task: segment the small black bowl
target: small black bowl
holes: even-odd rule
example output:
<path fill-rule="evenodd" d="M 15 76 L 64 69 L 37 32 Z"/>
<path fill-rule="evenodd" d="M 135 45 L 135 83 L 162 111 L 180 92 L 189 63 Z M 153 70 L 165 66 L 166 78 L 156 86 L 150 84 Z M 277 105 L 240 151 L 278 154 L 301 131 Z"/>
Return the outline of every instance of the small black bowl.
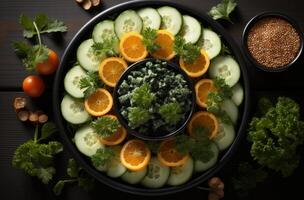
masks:
<path fill-rule="evenodd" d="M 167 138 L 171 137 L 180 132 L 183 131 L 191 117 L 193 112 L 195 108 L 195 93 L 192 81 L 186 73 L 182 70 L 174 63 L 169 61 L 161 60 L 161 62 L 166 62 L 167 64 L 167 68 L 174 71 L 178 74 L 181 74 L 186 81 L 190 90 L 192 91 L 191 98 L 191 106 L 190 110 L 186 113 L 186 116 L 184 121 L 179 123 L 179 125 L 175 130 L 171 131 L 167 131 L 167 133 L 164 129 L 164 134 L 159 135 L 153 134 L 147 134 L 147 135 L 139 133 L 138 131 L 129 127 L 127 120 L 122 116 L 120 111 L 121 105 L 119 101 L 119 97 L 118 90 L 123 81 L 125 80 L 132 71 L 140 69 L 146 63 L 150 61 L 154 63 L 157 59 L 152 58 L 148 58 L 135 63 L 134 63 L 128 67 L 128 68 L 121 76 L 115 87 L 113 92 L 114 110 L 118 118 L 123 127 L 127 129 L 128 133 L 132 134 L 134 136 L 144 140 L 155 141 L 163 140 Z"/>
<path fill-rule="evenodd" d="M 304 43 L 303 40 L 303 34 L 300 27 L 296 21 L 290 17 L 285 14 L 278 12 L 272 12 L 268 11 L 270 12 L 263 12 L 258 14 L 251 19 L 246 25 L 243 32 L 242 37 L 242 45 L 244 50 L 247 57 L 251 62 L 254 66 L 258 67 L 258 68 L 267 72 L 281 72 L 286 70 L 290 67 L 297 61 L 300 56 L 302 52 Z M 286 65 L 281 67 L 275 68 L 267 67 L 257 62 L 250 52 L 247 45 L 248 34 L 254 24 L 260 20 L 267 17 L 275 17 L 283 19 L 290 23 L 295 29 L 299 35 L 300 39 L 300 47 L 297 55 L 293 60 L 293 61 Z"/>

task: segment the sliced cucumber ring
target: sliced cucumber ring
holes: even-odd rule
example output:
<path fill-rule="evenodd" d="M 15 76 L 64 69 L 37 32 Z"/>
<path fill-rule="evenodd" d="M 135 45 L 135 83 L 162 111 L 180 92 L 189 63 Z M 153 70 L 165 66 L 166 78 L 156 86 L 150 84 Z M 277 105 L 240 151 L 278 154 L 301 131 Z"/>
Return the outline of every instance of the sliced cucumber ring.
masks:
<path fill-rule="evenodd" d="M 147 168 L 142 169 L 144 170 L 136 171 L 128 171 L 121 176 L 122 180 L 130 184 L 136 184 L 140 182 L 145 176 L 147 172 Z"/>
<path fill-rule="evenodd" d="M 214 156 L 207 162 L 205 162 L 198 160 L 195 161 L 195 172 L 202 172 L 207 170 L 213 166 L 214 166 L 217 161 L 219 153 L 219 150 L 217 146 L 215 145 L 217 144 L 212 143 L 211 149 L 214 154 Z"/>
<path fill-rule="evenodd" d="M 100 142 L 97 135 L 92 127 L 85 125 L 76 131 L 74 138 L 75 142 L 75 144 L 78 150 L 85 155 L 90 157 L 90 156 L 94 155 L 99 148 L 103 148 L 103 146 Z"/>
<path fill-rule="evenodd" d="M 219 77 L 225 79 L 226 84 L 230 86 L 231 87 L 235 85 L 238 81 L 240 77 L 240 69 L 239 65 L 235 60 L 235 59 L 230 56 L 226 55 L 224 56 L 219 56 L 212 60 L 211 63 L 209 67 L 209 74 L 211 77 L 212 78 Z"/>
<path fill-rule="evenodd" d="M 178 34 L 180 31 L 182 27 L 183 19 L 182 21 L 182 16 L 178 10 L 172 7 L 168 6 L 164 6 L 157 9 L 158 13 L 160 14 L 162 19 L 161 28 L 170 32 L 174 35 Z"/>
<path fill-rule="evenodd" d="M 222 103 L 221 108 L 224 112 L 225 111 L 230 118 L 233 123 L 236 124 L 236 123 L 238 119 L 238 109 L 236 105 L 234 104 L 232 100 L 228 99 L 227 99 Z"/>
<path fill-rule="evenodd" d="M 114 25 L 114 28 L 117 36 L 120 38 L 126 33 L 131 32 L 136 32 L 140 33 L 142 29 L 143 25 L 142 21 L 139 15 L 133 10 L 127 10 L 123 12 L 116 18 Z"/>
<path fill-rule="evenodd" d="M 84 96 L 84 89 L 80 89 L 79 83 L 80 79 L 86 76 L 87 76 L 86 71 L 78 65 L 76 66 L 75 66 L 68 71 L 64 79 L 64 87 L 67 92 L 72 96 L 76 98 L 83 98 Z"/>
<path fill-rule="evenodd" d="M 101 22 L 95 25 L 95 26 L 92 33 L 92 37 L 94 41 L 94 42 L 98 43 L 102 42 L 106 39 L 110 39 L 114 37 L 115 38 L 117 37 L 114 30 L 114 22 L 110 20 L 105 20 Z"/>
<path fill-rule="evenodd" d="M 90 115 L 88 113 L 85 109 L 84 104 L 82 99 L 78 99 L 74 98 L 69 95 L 65 95 L 61 103 L 61 112 L 65 120 L 73 124 L 81 124 L 89 120 L 90 119 Z"/>
<path fill-rule="evenodd" d="M 142 185 L 149 188 L 159 188 L 163 186 L 164 186 L 168 179 L 170 172 L 170 168 L 161 164 L 158 160 L 157 158 L 152 158 L 148 166 L 148 171 L 146 175 L 142 181 L 141 182 Z"/>
<path fill-rule="evenodd" d="M 201 42 L 202 47 L 206 52 L 210 60 L 217 56 L 221 51 L 222 45 L 221 40 L 217 33 L 209 29 L 204 29 L 201 36 L 202 44 Z"/>
<path fill-rule="evenodd" d="M 106 57 L 102 56 L 96 56 L 93 51 L 92 46 L 94 43 L 93 39 L 89 39 L 84 41 L 80 44 L 80 45 L 77 50 L 77 59 L 79 63 L 82 67 L 88 71 L 98 71 L 100 62 Z"/>
<path fill-rule="evenodd" d="M 194 169 L 194 163 L 192 159 L 193 158 L 189 158 L 185 164 L 181 166 L 171 168 L 170 176 L 169 177 L 167 183 L 168 185 L 175 186 L 183 184 L 188 181 L 191 177 L 193 173 Z"/>
<path fill-rule="evenodd" d="M 156 9 L 149 7 L 145 8 L 143 8 L 137 11 L 137 13 L 141 18 L 143 22 L 143 29 L 148 28 L 154 29 L 157 30 L 160 28 L 161 24 L 161 17 L 157 11 Z"/>
<path fill-rule="evenodd" d="M 120 156 L 121 146 L 116 146 L 114 147 L 115 153 L 115 157 L 108 163 L 107 164 L 107 172 L 106 172 L 109 177 L 116 178 L 121 177 L 127 170 L 127 168 L 121 163 Z"/>
<path fill-rule="evenodd" d="M 183 37 L 187 43 L 196 43 L 200 38 L 202 32 L 202 28 L 201 25 L 198 20 L 188 15 L 183 15 L 183 19 L 182 34 Z"/>
<path fill-rule="evenodd" d="M 234 103 L 238 106 L 240 106 L 243 101 L 244 97 L 244 91 L 242 85 L 239 83 L 238 83 L 234 86 L 233 86 L 232 90 L 232 94 L 233 94 L 231 98 Z"/>
<path fill-rule="evenodd" d="M 235 136 L 235 131 L 233 126 L 229 124 L 230 125 L 220 122 L 219 125 L 219 129 L 218 134 L 215 139 L 214 141 L 218 147 L 220 151 L 222 151 L 229 147 L 231 145 L 234 140 Z"/>

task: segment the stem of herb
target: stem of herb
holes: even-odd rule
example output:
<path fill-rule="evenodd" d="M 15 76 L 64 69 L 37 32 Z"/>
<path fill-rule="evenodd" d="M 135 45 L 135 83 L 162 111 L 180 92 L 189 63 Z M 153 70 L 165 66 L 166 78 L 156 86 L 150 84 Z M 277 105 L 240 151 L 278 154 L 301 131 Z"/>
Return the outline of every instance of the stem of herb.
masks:
<path fill-rule="evenodd" d="M 35 128 L 34 137 L 34 143 L 37 143 L 38 137 L 38 133 L 39 127 L 38 123 Z"/>
<path fill-rule="evenodd" d="M 35 22 L 33 22 L 33 24 L 35 28 L 38 38 L 39 46 L 39 51 L 40 51 L 42 44 L 41 39 L 40 32 Z"/>

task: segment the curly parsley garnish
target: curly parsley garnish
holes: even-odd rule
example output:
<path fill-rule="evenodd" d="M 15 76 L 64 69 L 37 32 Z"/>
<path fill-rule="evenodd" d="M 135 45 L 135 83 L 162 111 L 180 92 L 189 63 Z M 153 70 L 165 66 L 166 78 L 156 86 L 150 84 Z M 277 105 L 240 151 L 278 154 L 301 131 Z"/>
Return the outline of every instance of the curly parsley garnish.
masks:
<path fill-rule="evenodd" d="M 148 51 L 148 52 L 152 53 L 157 50 L 160 49 L 160 45 L 156 44 L 155 45 L 155 41 L 157 38 L 157 32 L 156 30 L 149 27 L 147 28 L 145 28 L 142 33 L 143 37 L 143 43 L 146 47 Z"/>
<path fill-rule="evenodd" d="M 91 125 L 98 135 L 102 136 L 103 137 L 111 136 L 113 134 L 117 132 L 117 131 L 120 127 L 121 126 L 119 122 L 116 118 L 106 117 L 107 116 L 102 116 L 91 122 Z"/>
<path fill-rule="evenodd" d="M 199 57 L 200 53 L 200 47 L 197 45 L 190 43 L 186 43 L 185 39 L 183 37 L 179 36 L 176 36 L 174 42 L 174 51 L 187 63 L 194 63 L 197 58 Z"/>

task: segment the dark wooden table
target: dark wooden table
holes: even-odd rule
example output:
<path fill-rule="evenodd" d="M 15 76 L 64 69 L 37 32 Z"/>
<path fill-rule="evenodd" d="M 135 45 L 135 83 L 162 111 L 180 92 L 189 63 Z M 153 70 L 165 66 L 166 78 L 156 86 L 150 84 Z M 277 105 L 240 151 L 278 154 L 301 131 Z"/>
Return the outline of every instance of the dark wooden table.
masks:
<path fill-rule="evenodd" d="M 27 176 L 21 171 L 11 168 L 12 155 L 16 147 L 33 136 L 33 126 L 20 123 L 17 119 L 12 107 L 12 101 L 15 96 L 24 95 L 21 88 L 22 80 L 29 74 L 16 57 L 11 46 L 12 41 L 22 39 L 22 30 L 18 23 L 18 17 L 22 13 L 32 16 L 42 12 L 51 17 L 63 20 L 69 28 L 68 32 L 61 37 L 43 36 L 44 43 L 61 55 L 69 42 L 74 35 L 88 20 L 101 11 L 124 1 L 120 0 L 104 0 L 101 7 L 90 12 L 86 12 L 72 0 L 4 0 L 0 0 L 0 7 L 0 127 L 0 199 L 6 200 L 10 199 L 14 200 L 63 199 L 83 200 L 90 199 L 101 199 L 106 195 L 117 198 L 122 197 L 129 199 L 140 199 L 144 197 L 125 194 L 98 183 L 95 192 L 88 193 L 76 187 L 69 187 L 61 197 L 55 197 L 52 193 L 51 188 L 42 184 L 35 179 Z M 302 55 L 301 61 L 285 72 L 279 73 L 269 73 L 263 72 L 248 64 L 247 66 L 251 82 L 252 99 L 254 100 L 263 95 L 275 96 L 282 95 L 293 96 L 304 107 L 304 82 L 303 78 L 304 68 Z M 303 31 L 304 25 L 303 0 L 254 0 L 239 0 L 238 8 L 233 15 L 234 24 L 222 24 L 232 36 L 236 42 L 240 45 L 242 31 L 247 21 L 255 15 L 263 11 L 282 11 L 297 20 Z M 301 193 L 301 186 L 304 178 L 303 165 L 301 165 L 302 169 L 298 169 L 294 175 L 287 179 L 280 179 L 256 191 L 249 199 L 290 199 L 294 196 Z M 52 85 L 52 78 L 47 77 L 48 83 L 47 92 L 40 98 L 32 101 L 33 106 L 47 111 L 51 115 L 50 101 Z M 219 1 L 207 0 L 179 0 L 180 3 L 188 6 L 200 12 L 205 12 Z M 206 199 L 206 192 L 194 188 L 188 191 L 159 198 L 163 199 L 179 199 L 187 195 L 196 195 L 201 199 Z M 59 176 L 64 174 L 65 158 L 69 156 L 65 153 L 58 158 Z M 235 194 L 230 185 L 226 185 L 226 199 L 235 199 Z M 219 175 L 223 177 L 229 177 L 229 173 L 224 168 Z"/>

